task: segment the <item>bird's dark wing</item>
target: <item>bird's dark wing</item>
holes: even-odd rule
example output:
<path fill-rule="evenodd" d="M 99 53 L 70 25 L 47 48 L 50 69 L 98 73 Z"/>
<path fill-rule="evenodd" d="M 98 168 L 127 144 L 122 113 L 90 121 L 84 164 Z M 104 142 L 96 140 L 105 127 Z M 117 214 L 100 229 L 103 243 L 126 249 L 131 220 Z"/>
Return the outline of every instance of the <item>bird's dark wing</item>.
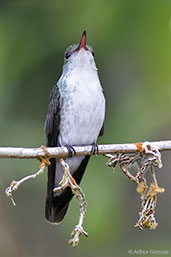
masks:
<path fill-rule="evenodd" d="M 61 100 L 59 90 L 57 84 L 53 87 L 53 88 L 50 96 L 48 110 L 45 123 L 46 141 L 47 146 L 49 147 L 53 147 L 57 146 L 58 137 L 59 133 L 59 128 L 60 118 L 59 113 L 61 105 Z M 48 175 L 47 192 L 45 210 L 45 215 L 48 220 L 51 213 L 53 202 L 53 192 L 55 179 L 56 165 L 56 160 L 57 159 L 54 158 L 50 159 L 51 164 L 48 167 Z"/>
<path fill-rule="evenodd" d="M 57 146 L 57 140 L 59 133 L 59 127 L 60 119 L 59 114 L 61 103 L 60 105 L 61 101 L 59 90 L 57 84 L 53 87 L 53 88 L 50 96 L 48 110 L 45 123 L 46 137 L 46 142 L 48 147 L 53 147 Z"/>
<path fill-rule="evenodd" d="M 99 134 L 99 136 L 103 136 L 104 132 L 104 121 L 103 124 Z"/>

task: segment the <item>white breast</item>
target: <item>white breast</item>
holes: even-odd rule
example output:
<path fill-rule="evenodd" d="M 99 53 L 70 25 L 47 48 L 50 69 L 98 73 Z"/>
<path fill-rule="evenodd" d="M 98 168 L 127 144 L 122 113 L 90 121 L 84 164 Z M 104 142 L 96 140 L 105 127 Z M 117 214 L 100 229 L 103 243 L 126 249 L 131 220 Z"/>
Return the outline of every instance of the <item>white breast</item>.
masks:
<path fill-rule="evenodd" d="M 66 73 L 64 86 L 61 86 L 60 91 L 62 98 L 62 103 L 60 115 L 61 120 L 60 123 L 60 128 L 59 143 L 62 145 L 68 144 L 73 145 L 83 145 L 95 143 L 100 131 L 103 124 L 105 112 L 105 100 L 102 92 L 102 88 L 98 76 L 97 69 L 95 64 L 94 59 L 89 51 L 82 50 L 74 55 L 72 62 L 69 65 L 68 73 Z"/>
<path fill-rule="evenodd" d="M 101 85 L 98 77 L 97 70 L 95 64 L 92 60 L 88 59 L 85 50 L 73 64 L 69 73 L 66 79 L 65 88 L 61 89 L 62 99 L 62 106 L 60 116 L 61 114 L 59 142 L 62 145 L 68 144 L 73 145 L 82 145 L 91 144 L 96 141 L 100 131 L 103 124 L 105 112 L 105 100 L 102 91 Z"/>
<path fill-rule="evenodd" d="M 74 145 L 78 145 L 91 144 L 96 141 L 103 123 L 104 119 L 105 104 L 104 97 L 98 85 L 91 84 L 92 87 L 87 86 L 85 83 L 78 81 L 74 85 L 78 88 L 70 91 L 69 95 L 63 98 L 63 102 L 62 104 L 64 109 L 61 111 L 60 134 L 60 142 L 62 145 L 67 144 Z"/>

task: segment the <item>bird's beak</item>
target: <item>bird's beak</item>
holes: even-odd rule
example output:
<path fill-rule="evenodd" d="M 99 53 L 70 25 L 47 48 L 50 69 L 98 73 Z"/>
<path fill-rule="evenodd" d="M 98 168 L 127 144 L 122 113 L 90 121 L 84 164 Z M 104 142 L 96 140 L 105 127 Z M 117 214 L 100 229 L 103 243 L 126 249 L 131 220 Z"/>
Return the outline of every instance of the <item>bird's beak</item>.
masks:
<path fill-rule="evenodd" d="M 86 31 L 84 31 L 82 35 L 80 43 L 77 49 L 75 50 L 78 51 L 83 48 L 86 50 L 87 50 L 86 43 Z"/>

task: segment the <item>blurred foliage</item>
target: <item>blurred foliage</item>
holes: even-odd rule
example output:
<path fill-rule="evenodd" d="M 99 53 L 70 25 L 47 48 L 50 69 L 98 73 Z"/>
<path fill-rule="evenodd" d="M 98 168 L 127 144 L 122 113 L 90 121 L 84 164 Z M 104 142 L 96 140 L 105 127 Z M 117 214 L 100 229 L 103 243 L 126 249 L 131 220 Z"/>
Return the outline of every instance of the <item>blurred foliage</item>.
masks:
<path fill-rule="evenodd" d="M 99 143 L 133 142 L 147 140 L 169 139 L 171 128 L 170 110 L 171 106 L 171 39 L 171 0 L 154 0 L 148 1 L 128 0 L 116 1 L 102 0 L 80 1 L 76 0 L 50 1 L 0 0 L 0 129 L 1 133 L 0 146 L 12 146 L 35 147 L 45 144 L 44 135 L 44 124 L 50 91 L 60 76 L 62 67 L 64 50 L 68 45 L 79 42 L 82 31 L 87 30 L 88 43 L 94 47 L 97 65 L 107 101 L 107 106 L 104 138 L 99 139 Z M 158 197 L 157 218 L 160 226 L 154 231 L 139 231 L 132 226 L 137 222 L 140 206 L 139 197 L 135 190 L 135 185 L 127 180 L 121 173 L 118 168 L 115 173 L 105 166 L 105 159 L 101 157 L 92 157 L 82 184 L 88 204 L 88 210 L 85 220 L 84 229 L 89 232 L 89 239 L 82 237 L 78 249 L 72 250 L 67 243 L 69 235 L 78 219 L 78 208 L 75 200 L 73 200 L 66 217 L 62 224 L 58 226 L 51 226 L 44 220 L 44 206 L 46 186 L 46 174 L 33 181 L 26 182 L 14 196 L 18 205 L 15 209 L 4 194 L 4 190 L 13 179 L 18 179 L 37 170 L 38 166 L 37 161 L 25 160 L 1 160 L 0 188 L 1 192 L 0 235 L 0 256 L 23 256 L 27 257 L 44 256 L 54 257 L 59 256 L 107 256 L 129 256 L 128 249 L 156 250 L 169 249 L 171 256 L 170 239 L 170 215 L 171 179 L 170 170 L 171 166 L 169 153 L 163 154 L 164 168 L 158 172 L 159 185 L 166 188 L 166 193 Z"/>

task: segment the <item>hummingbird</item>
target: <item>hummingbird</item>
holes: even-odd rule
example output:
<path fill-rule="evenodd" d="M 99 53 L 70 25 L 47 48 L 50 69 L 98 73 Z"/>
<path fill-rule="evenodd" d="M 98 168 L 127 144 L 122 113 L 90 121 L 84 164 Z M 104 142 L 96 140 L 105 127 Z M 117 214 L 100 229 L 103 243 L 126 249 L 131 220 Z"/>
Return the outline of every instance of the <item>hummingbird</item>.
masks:
<path fill-rule="evenodd" d="M 64 56 L 64 63 L 61 76 L 56 84 L 53 88 L 50 95 L 48 110 L 45 123 L 45 127 L 47 146 L 50 147 L 66 146 L 70 155 L 64 160 L 69 166 L 70 172 L 77 184 L 80 184 L 82 178 L 89 160 L 90 156 L 75 156 L 72 154 L 74 149 L 73 146 L 77 146 L 92 145 L 92 150 L 97 146 L 96 142 L 98 137 L 103 135 L 104 131 L 105 107 L 105 100 L 102 87 L 98 76 L 98 72 L 94 58 L 94 52 L 92 47 L 86 44 L 86 31 L 84 31 L 82 35 L 80 43 L 69 46 L 66 50 Z M 68 187 L 61 192 L 53 192 L 54 188 L 59 187 L 61 181 L 63 177 L 63 169 L 55 158 L 51 158 L 48 168 L 48 174 L 47 191 L 45 207 L 45 218 L 51 223 L 59 223 L 63 220 L 73 195 L 72 190 Z"/>

